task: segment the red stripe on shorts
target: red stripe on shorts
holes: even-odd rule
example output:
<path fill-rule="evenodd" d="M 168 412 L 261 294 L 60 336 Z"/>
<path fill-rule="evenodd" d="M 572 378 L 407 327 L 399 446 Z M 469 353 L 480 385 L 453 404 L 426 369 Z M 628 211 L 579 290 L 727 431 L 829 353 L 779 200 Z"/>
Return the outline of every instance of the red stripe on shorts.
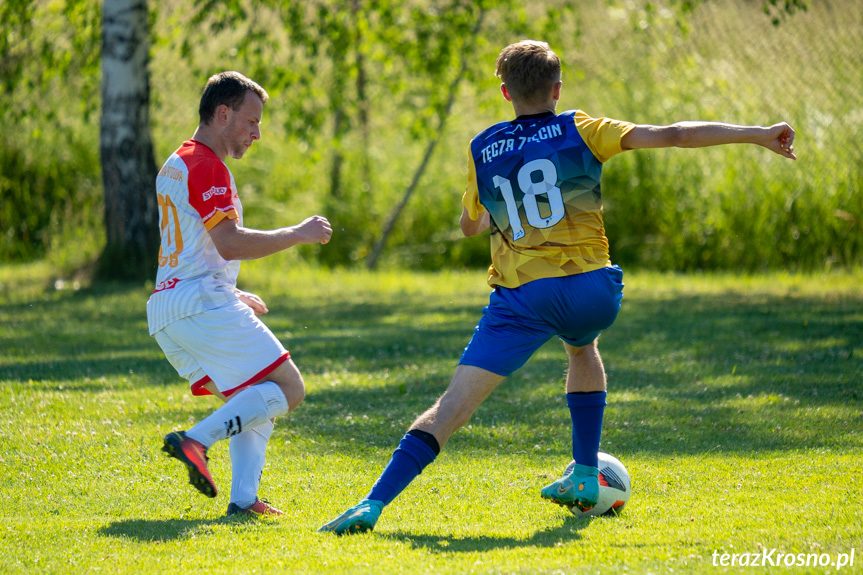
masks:
<path fill-rule="evenodd" d="M 222 392 L 225 397 L 229 397 L 238 391 L 248 386 L 257 382 L 265 377 L 286 361 L 291 357 L 289 352 L 285 351 L 280 357 L 267 367 L 245 382 L 229 390 Z M 208 375 L 191 384 L 191 390 L 193 395 L 198 396 L 213 395 L 209 390 L 203 387 L 212 381 Z"/>

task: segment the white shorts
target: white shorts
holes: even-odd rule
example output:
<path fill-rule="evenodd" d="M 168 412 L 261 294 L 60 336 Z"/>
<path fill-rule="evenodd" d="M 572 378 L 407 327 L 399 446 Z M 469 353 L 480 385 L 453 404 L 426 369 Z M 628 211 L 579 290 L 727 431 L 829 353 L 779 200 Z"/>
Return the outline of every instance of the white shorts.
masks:
<path fill-rule="evenodd" d="M 257 318 L 251 308 L 240 301 L 174 321 L 153 335 L 168 360 L 181 376 L 190 382 L 193 395 L 212 395 L 205 387 L 211 380 L 223 395 L 228 396 L 243 388 L 260 380 L 290 358 L 290 354 L 264 323 Z"/>

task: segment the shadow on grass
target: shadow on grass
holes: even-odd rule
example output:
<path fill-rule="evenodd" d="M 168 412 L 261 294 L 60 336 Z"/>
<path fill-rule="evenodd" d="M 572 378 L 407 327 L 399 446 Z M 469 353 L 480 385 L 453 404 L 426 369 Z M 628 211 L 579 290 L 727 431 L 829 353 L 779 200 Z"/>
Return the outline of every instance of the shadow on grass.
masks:
<path fill-rule="evenodd" d="M 154 520 L 132 519 L 113 522 L 99 529 L 98 533 L 103 536 L 116 538 L 131 539 L 143 542 L 167 542 L 190 538 L 199 535 L 213 526 L 231 524 L 231 525 L 255 522 L 257 518 L 251 517 L 221 517 L 213 519 L 172 519 Z"/>
<path fill-rule="evenodd" d="M 618 320 L 599 341 L 609 376 L 609 403 L 604 434 L 616 452 L 701 453 L 712 450 L 745 452 L 851 446 L 859 443 L 859 420 L 863 397 L 859 382 L 863 376 L 861 297 L 828 298 L 733 292 L 703 295 L 676 294 L 665 298 L 640 294 L 627 300 Z M 444 391 L 469 333 L 461 335 L 456 328 L 441 331 L 438 349 L 449 349 L 449 362 L 438 353 L 427 353 L 409 326 L 387 326 L 374 340 L 377 351 L 390 359 L 407 345 L 417 348 L 411 359 L 421 366 L 417 371 L 395 370 L 386 380 L 367 387 L 343 386 L 311 390 L 302 409 L 294 415 L 299 428 L 310 426 L 330 443 L 347 449 L 359 442 L 382 447 L 394 446 L 406 426 Z M 564 445 L 569 416 L 562 401 L 566 359 L 560 344 L 554 340 L 494 392 L 471 419 L 472 434 L 455 434 L 453 447 L 497 451 L 504 447 L 515 451 L 535 449 L 539 436 Z M 304 341 L 308 362 L 360 352 L 353 342 L 331 343 Z M 403 333 L 403 339 L 390 339 L 394 333 Z"/>
<path fill-rule="evenodd" d="M 616 450 L 695 453 L 716 449 L 742 451 L 852 445 L 859 440 L 859 418 L 863 397 L 859 384 L 863 375 L 863 296 L 852 295 L 822 297 L 763 293 L 654 294 L 644 290 L 627 296 L 617 322 L 601 337 L 600 346 L 609 376 L 610 395 L 604 436 Z M 349 449 L 358 444 L 393 447 L 408 424 L 443 392 L 480 313 L 480 305 L 453 302 L 451 297 L 398 296 L 368 293 L 368 300 L 321 300 L 310 295 L 274 302 L 265 321 L 286 345 L 310 383 L 306 402 L 281 425 L 320 437 L 330 446 Z M 146 290 L 113 288 L 66 294 L 31 303 L 0 305 L 0 348 L 8 351 L 0 361 L 0 378 L 47 391 L 97 392 L 107 388 L 99 377 L 135 373 L 135 382 L 155 386 L 181 382 L 146 331 Z M 503 384 L 474 415 L 472 434 L 456 434 L 454 446 L 499 451 L 502 446 L 515 451 L 545 447 L 545 442 L 564 444 L 569 415 L 562 401 L 566 359 L 560 344 L 553 341 Z M 189 416 L 188 407 L 180 405 L 161 414 L 170 422 Z M 208 414 L 216 405 L 201 401 L 194 414 Z M 843 413 L 843 422 L 824 415 L 823 408 Z M 361 384 L 344 385 L 345 380 L 365 379 Z"/>
<path fill-rule="evenodd" d="M 0 380 L 46 382 L 47 389 L 54 389 L 53 380 L 123 376 L 132 371 L 149 379 L 153 384 L 176 383 L 179 379 L 148 332 L 145 302 L 149 294 L 138 288 L 110 287 L 54 294 L 49 298 L 32 302 L 0 305 L 0 346 L 6 357 L 0 357 Z M 287 347 L 305 374 L 321 373 L 335 367 L 361 372 L 400 368 L 407 362 L 424 363 L 442 355 L 455 356 L 469 339 L 473 326 L 472 320 L 462 320 L 468 312 L 478 313 L 475 307 L 434 300 L 403 301 L 338 303 L 324 302 L 306 306 L 303 300 L 287 305 L 272 304 L 271 313 L 262 319 Z M 406 313 L 406 305 L 413 316 L 434 316 L 423 325 L 394 321 Z M 78 386 L 81 391 L 100 390 L 98 383 Z M 130 305 L 130 301 L 138 301 L 141 305 Z"/>
<path fill-rule="evenodd" d="M 400 531 L 387 533 L 384 537 L 407 542 L 415 548 L 442 554 L 483 552 L 495 549 L 508 549 L 554 547 L 563 541 L 573 541 L 581 538 L 579 531 L 586 528 L 590 525 L 590 519 L 584 518 L 566 517 L 562 525 L 538 531 L 526 539 L 504 536 L 471 536 L 467 537 L 428 535 L 418 535 L 410 532 Z"/>

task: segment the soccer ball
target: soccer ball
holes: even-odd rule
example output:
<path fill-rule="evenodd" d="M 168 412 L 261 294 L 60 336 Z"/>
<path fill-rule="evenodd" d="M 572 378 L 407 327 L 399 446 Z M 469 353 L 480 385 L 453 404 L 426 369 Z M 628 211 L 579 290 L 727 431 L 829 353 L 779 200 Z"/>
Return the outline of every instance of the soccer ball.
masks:
<path fill-rule="evenodd" d="M 631 494 L 631 482 L 629 474 L 624 465 L 616 458 L 604 452 L 599 452 L 598 457 L 599 483 L 600 483 L 598 500 L 596 506 L 587 511 L 582 511 L 573 505 L 570 512 L 579 517 L 609 515 L 617 515 L 622 511 Z"/>

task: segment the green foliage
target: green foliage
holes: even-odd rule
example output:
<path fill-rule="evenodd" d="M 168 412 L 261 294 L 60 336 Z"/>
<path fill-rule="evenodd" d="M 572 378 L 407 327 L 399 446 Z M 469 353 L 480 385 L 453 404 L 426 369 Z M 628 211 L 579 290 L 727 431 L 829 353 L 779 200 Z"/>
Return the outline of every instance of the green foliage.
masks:
<path fill-rule="evenodd" d="M 51 259 L 68 274 L 93 258 L 99 247 L 99 232 L 102 224 L 101 183 L 94 167 L 98 165 L 97 147 L 73 140 L 57 142 L 54 138 L 73 135 L 54 133 L 51 139 L 37 136 L 29 147 L 20 148 L 21 139 L 14 143 L 8 140 L 0 142 L 0 261 L 26 261 L 50 255 Z"/>
<path fill-rule="evenodd" d="M 32 0 L 7 0 L 0 7 L 0 79 L 4 87 L 0 118 L 15 125 L 35 120 L 40 129 L 47 129 L 52 122 L 66 122 L 80 114 L 86 122 L 98 107 L 101 24 L 101 12 L 98 5 L 87 0 L 65 0 L 61 2 L 39 3 Z"/>
<path fill-rule="evenodd" d="M 538 12 L 530 26 L 511 0 L 424 2 L 376 2 L 329 0 L 301 3 L 265 2 L 216 3 L 204 0 L 197 2 L 191 28 L 197 31 L 183 38 L 182 51 L 192 63 L 204 61 L 210 70 L 241 58 L 249 74 L 268 87 L 287 136 L 319 150 L 329 173 L 319 181 L 322 211 L 333 223 L 337 232 L 326 250 L 313 249 L 315 259 L 330 265 L 349 264 L 366 257 L 392 212 L 412 180 L 424 147 L 449 133 L 443 132 L 452 104 L 451 86 L 457 86 L 463 77 L 474 79 L 499 48 L 486 42 L 489 35 L 514 27 L 525 32 L 549 26 L 549 17 Z M 453 223 L 451 213 L 425 210 L 418 228 L 411 227 L 405 234 L 420 244 L 435 240 L 434 251 L 448 248 L 431 237 L 448 236 Z M 226 38 L 205 61 L 195 47 L 209 50 L 211 34 Z M 478 22 L 486 18 L 492 22 L 478 34 Z"/>
<path fill-rule="evenodd" d="M 82 0 L 46 3 L 38 3 L 27 0 L 11 0 L 0 5 L 0 81 L 4 87 L 0 101 L 0 119 L 4 126 L 0 147 L 0 261 L 25 261 L 47 255 L 67 273 L 92 259 L 98 251 L 102 224 L 98 142 L 98 128 L 91 123 L 94 111 L 98 110 L 100 11 L 96 4 Z"/>
<path fill-rule="evenodd" d="M 364 260 L 411 183 L 428 142 L 441 138 L 413 196 L 398 220 L 383 258 L 385 264 L 423 269 L 488 265 L 488 251 L 483 239 L 459 240 L 457 230 L 468 140 L 487 125 L 512 116 L 493 75 L 494 57 L 505 44 L 526 37 L 547 38 L 564 59 L 564 93 L 559 109 L 580 108 L 592 115 L 656 124 L 695 119 L 757 124 L 788 120 L 797 130 L 798 161 L 793 164 L 755 148 L 638 151 L 613 158 L 605 167 L 603 187 L 612 258 L 623 265 L 672 269 L 813 269 L 860 264 L 863 247 L 863 153 L 855 138 L 861 130 L 860 12 L 852 0 L 824 3 L 765 1 L 728 5 L 718 2 L 513 2 L 320 0 L 300 2 L 198 0 L 194 3 L 150 3 L 152 18 L 153 133 L 159 162 L 193 132 L 200 89 L 210 72 L 237 68 L 261 82 L 270 91 L 263 136 L 243 161 L 230 164 L 244 196 L 248 224 L 267 228 L 295 223 L 316 212 L 328 216 L 337 230 L 331 245 L 300 248 L 303 258 L 338 267 Z M 10 135 L 3 158 L 29 158 L 27 166 L 48 170 L 62 180 L 51 184 L 66 191 L 15 192 L 28 206 L 44 210 L 28 233 L 39 241 L 29 247 L 14 229 L 26 216 L 3 211 L 3 238 L 14 238 L 14 254 L 6 243 L 0 258 L 37 257 L 45 245 L 64 246 L 74 237 L 86 241 L 88 254 L 99 244 L 98 219 L 87 216 L 82 232 L 56 228 L 49 213 L 64 211 L 52 199 L 75 189 L 72 213 L 85 213 L 99 202 L 98 163 L 43 158 L 42 142 L 66 142 L 71 147 L 87 146 L 96 158 L 94 113 L 98 108 L 99 5 L 82 0 L 43 3 L 11 0 L 0 6 L 0 114 Z M 470 57 L 449 118 L 443 116 L 462 53 Z M 29 174 L 34 182 L 54 182 L 53 176 Z M 470 33 L 480 14 L 484 17 L 480 33 Z"/>
<path fill-rule="evenodd" d="M 861 272 L 766 276 L 629 274 L 619 321 L 599 341 L 611 385 L 602 446 L 624 462 L 633 478 L 633 496 L 620 518 L 578 519 L 539 498 L 538 490 L 558 475 L 569 460 L 569 416 L 563 400 L 564 349 L 552 341 L 493 393 L 465 428 L 455 434 L 438 459 L 385 511 L 374 533 L 341 539 L 314 531 L 367 492 L 410 422 L 443 391 L 489 293 L 481 273 L 328 272 L 298 264 L 285 255 L 248 266 L 241 277 L 272 309 L 264 319 L 285 342 L 309 387 L 305 404 L 277 421 L 263 477 L 262 494 L 288 513 L 280 520 L 225 520 L 230 476 L 228 445 L 223 441 L 212 448 L 210 466 L 223 492 L 213 501 L 192 490 L 181 465 L 160 453 L 161 436 L 175 428 L 186 428 L 215 409 L 216 400 L 192 397 L 147 333 L 142 306 L 153 286 L 106 286 L 42 290 L 53 278 L 46 266 L 0 266 L 0 389 L 0 460 L 7 480 L 0 485 L 0 569 L 3 573 L 160 572 L 408 573 L 707 572 L 714 570 L 712 552 L 754 553 L 775 548 L 784 553 L 849 553 L 863 537 L 860 505 L 863 398 L 863 297 Z"/>
<path fill-rule="evenodd" d="M 729 11 L 716 3 L 630 4 L 609 3 L 577 6 L 569 3 L 509 10 L 489 6 L 488 23 L 476 38 L 466 86 L 420 188 L 397 223 L 386 258 L 390 264 L 432 269 L 438 266 L 487 265 L 488 258 L 475 239 L 462 249 L 455 234 L 468 140 L 480 129 L 512 114 L 499 96 L 492 72 L 495 53 L 505 42 L 544 33 L 563 56 L 565 65 L 563 108 L 578 107 L 590 113 L 645 123 L 670 123 L 687 118 L 761 124 L 786 119 L 798 129 L 799 162 L 785 162 L 759 149 L 673 150 L 629 153 L 609 161 L 604 178 L 606 221 L 615 262 L 664 269 L 809 269 L 860 262 L 860 151 L 852 142 L 858 119 L 860 68 L 844 65 L 856 53 L 852 22 L 836 20 L 841 10 L 806 11 L 803 3 L 780 8 L 788 16 L 778 29 L 753 6 Z M 380 86 L 368 103 L 372 140 L 365 140 L 359 125 L 346 123 L 338 134 L 321 123 L 320 139 L 309 142 L 310 149 L 320 150 L 319 161 L 336 161 L 326 150 L 338 150 L 343 189 L 334 194 L 332 162 L 329 176 L 318 177 L 318 209 L 335 221 L 337 233 L 329 249 L 315 249 L 311 256 L 330 263 L 347 263 L 361 259 L 410 180 L 426 142 L 437 134 L 426 134 L 436 108 L 433 99 L 446 93 L 435 74 L 452 74 L 452 57 L 440 68 L 436 56 L 434 20 L 415 14 L 415 4 L 407 3 L 400 13 L 381 10 L 387 25 L 367 14 L 357 28 L 390 31 L 377 45 L 372 35 L 364 36 L 367 72 Z M 786 79 L 799 78 L 807 97 L 776 100 L 775 93 L 787 93 Z M 359 116 L 355 97 L 342 96 L 341 104 L 355 123 Z M 307 50 L 298 53 L 325 57 L 310 69 L 319 77 L 332 54 Z M 418 75 L 428 42 L 430 76 Z M 345 76 L 357 77 L 357 60 L 348 58 Z M 318 28 L 303 21 L 304 41 L 310 41 Z M 329 15 L 349 11 L 349 3 L 333 3 Z M 795 37 L 794 58 L 788 58 L 787 36 Z M 835 30 L 838 25 L 842 33 L 812 34 L 811 29 Z M 339 95 L 350 84 L 330 84 Z M 783 59 L 784 70 L 776 75 L 777 59 Z M 289 107 L 309 104 L 300 96 Z M 582 24 L 602 20 L 602 28 Z"/>
<path fill-rule="evenodd" d="M 637 25 L 637 32 L 615 38 L 615 50 L 596 59 L 578 58 L 575 63 L 581 72 L 575 105 L 594 115 L 605 115 L 648 124 L 665 124 L 688 118 L 765 125 L 784 119 L 797 129 L 798 162 L 791 163 L 755 147 L 729 146 L 707 150 L 655 150 L 631 152 L 611 159 L 604 168 L 603 183 L 606 228 L 612 247 L 612 259 L 623 264 L 670 270 L 717 269 L 756 270 L 786 268 L 812 270 L 824 267 L 853 265 L 860 261 L 863 174 L 854 166 L 862 166 L 863 155 L 852 139 L 860 126 L 861 94 L 853 86 L 863 80 L 859 67 L 848 69 L 847 60 L 857 58 L 852 25 L 842 26 L 842 10 L 800 11 L 777 28 L 756 15 L 737 22 L 719 5 L 704 5 L 689 18 L 687 32 L 676 25 L 671 14 L 619 10 L 612 15 Z M 834 30 L 821 45 L 785 47 L 786 37 L 803 38 L 813 27 Z M 787 79 L 794 78 L 793 96 L 785 92 Z M 603 87 L 623 96 L 601 96 Z M 626 73 L 615 61 L 622 57 L 627 63 Z"/>
<path fill-rule="evenodd" d="M 806 11 L 809 3 L 805 0 L 765 0 L 763 9 L 764 13 L 771 19 L 771 23 L 775 26 L 779 26 L 784 21 L 787 16 L 792 15 L 799 10 Z"/>

